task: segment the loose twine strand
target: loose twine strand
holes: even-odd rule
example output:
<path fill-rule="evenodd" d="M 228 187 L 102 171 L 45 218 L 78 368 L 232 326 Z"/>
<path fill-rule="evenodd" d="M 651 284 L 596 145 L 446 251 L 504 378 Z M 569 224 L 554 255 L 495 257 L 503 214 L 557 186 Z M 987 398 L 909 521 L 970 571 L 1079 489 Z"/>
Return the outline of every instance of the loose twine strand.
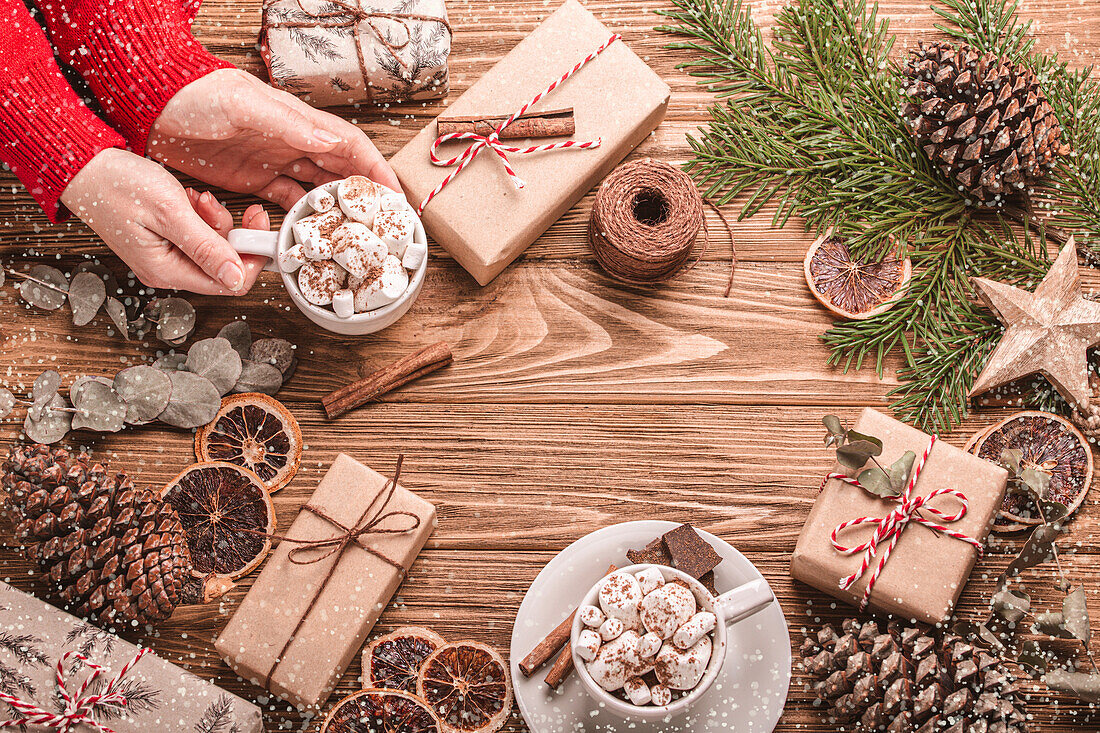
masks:
<path fill-rule="evenodd" d="M 631 284 L 645 285 L 665 282 L 695 267 L 709 249 L 710 239 L 703 203 L 712 207 L 722 221 L 730 238 L 732 254 L 730 277 L 725 292 L 727 298 L 731 292 L 736 265 L 736 251 L 731 226 L 722 211 L 712 203 L 703 199 L 689 175 L 667 163 L 651 159 L 642 159 L 622 165 L 606 178 L 597 192 L 588 229 L 589 244 L 599 264 L 613 278 Z M 704 243 L 693 260 L 692 254 L 701 231 Z"/>

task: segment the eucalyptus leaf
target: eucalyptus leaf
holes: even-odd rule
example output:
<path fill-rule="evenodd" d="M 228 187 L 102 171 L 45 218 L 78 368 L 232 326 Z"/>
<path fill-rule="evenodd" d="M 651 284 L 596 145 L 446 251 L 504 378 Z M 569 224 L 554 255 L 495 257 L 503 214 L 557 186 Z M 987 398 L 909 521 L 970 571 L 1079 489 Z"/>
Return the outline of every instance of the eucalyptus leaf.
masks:
<path fill-rule="evenodd" d="M 101 263 L 85 260 L 76 266 L 71 274 L 74 281 L 77 274 L 86 272 L 94 274 L 99 277 L 104 284 L 106 293 L 110 295 L 116 295 L 121 291 L 117 280 L 113 272 L 107 267 Z"/>
<path fill-rule="evenodd" d="M 1080 586 L 1066 595 L 1063 601 L 1063 613 L 1066 629 L 1073 637 L 1081 641 L 1087 646 L 1090 639 L 1090 622 L 1085 590 Z"/>
<path fill-rule="evenodd" d="M 84 387 L 93 382 L 98 382 L 109 387 L 113 384 L 111 378 L 96 376 L 79 376 L 73 382 L 69 389 L 69 402 L 77 409 L 82 401 Z"/>
<path fill-rule="evenodd" d="M 73 316 L 73 322 L 75 326 L 83 326 L 92 321 L 106 300 L 106 290 L 104 282 L 98 275 L 88 272 L 82 272 L 75 275 L 69 287 L 69 301 Z"/>
<path fill-rule="evenodd" d="M 244 320 L 235 320 L 222 327 L 216 336 L 227 339 L 233 349 L 239 354 L 242 360 L 248 359 L 250 350 L 252 343 L 252 337 L 249 325 Z"/>
<path fill-rule="evenodd" d="M 207 378 L 185 371 L 172 371 L 168 373 L 172 386 L 172 394 L 168 405 L 158 418 L 162 422 L 179 428 L 196 428 L 207 424 L 213 420 L 221 406 L 221 397 L 216 387 Z"/>
<path fill-rule="evenodd" d="M 0 288 L 4 285 L 6 281 L 6 269 L 0 265 Z"/>
<path fill-rule="evenodd" d="M 144 424 L 155 420 L 168 406 L 172 391 L 172 383 L 170 378 L 164 371 L 147 365 L 139 365 L 124 369 L 115 376 L 113 383 L 114 388 L 126 406 L 125 422 L 134 425 Z"/>
<path fill-rule="evenodd" d="M 1020 552 L 1011 562 L 1009 566 L 999 579 L 997 586 L 999 590 L 1005 588 L 1008 579 L 1016 576 L 1026 570 L 1049 560 L 1053 558 L 1053 546 L 1058 537 L 1065 529 L 1056 523 L 1048 523 L 1037 526 L 1027 540 Z"/>
<path fill-rule="evenodd" d="M 889 498 L 897 495 L 898 493 L 894 488 L 890 479 L 882 470 L 877 467 L 864 470 L 860 473 L 857 479 L 863 488 L 873 494 L 882 498 Z"/>
<path fill-rule="evenodd" d="M 46 370 L 39 375 L 33 384 L 32 391 L 32 400 L 35 406 L 47 405 L 57 393 L 60 386 L 61 378 L 59 373 L 55 370 Z"/>
<path fill-rule="evenodd" d="M 187 354 L 181 353 L 171 352 L 155 360 L 152 365 L 156 369 L 167 372 L 180 371 L 186 371 L 186 366 Z"/>
<path fill-rule="evenodd" d="M 31 305 L 48 310 L 57 310 L 65 303 L 68 286 L 66 275 L 56 268 L 44 265 L 36 265 L 30 269 L 29 274 L 32 279 L 28 279 L 21 282 L 18 287 L 21 297 Z"/>
<path fill-rule="evenodd" d="M 916 455 L 913 451 L 906 451 L 899 459 L 892 464 L 888 470 L 891 484 L 893 486 L 895 495 L 901 494 L 914 466 Z"/>
<path fill-rule="evenodd" d="M 1020 646 L 1015 660 L 1023 667 L 1027 669 L 1032 676 L 1037 676 L 1046 673 L 1048 666 L 1049 654 L 1044 651 L 1034 640 L 1026 640 Z"/>
<path fill-rule="evenodd" d="M 283 376 L 284 382 L 289 379 L 297 363 L 294 345 L 284 339 L 274 338 L 264 338 L 254 342 L 249 351 L 249 359 L 270 364 L 279 369 Z"/>
<path fill-rule="evenodd" d="M 245 359 L 242 363 L 242 371 L 232 391 L 238 393 L 258 392 L 270 395 L 275 395 L 283 385 L 282 374 L 273 365 Z"/>
<path fill-rule="evenodd" d="M 992 609 L 1004 619 L 1012 623 L 1017 623 L 1025 617 L 1030 610 L 1030 596 L 1022 591 L 1003 589 L 994 594 L 991 600 Z"/>
<path fill-rule="evenodd" d="M 987 625 L 968 621 L 959 621 L 950 628 L 955 633 L 964 637 L 971 642 L 978 641 L 983 643 L 987 646 L 1003 654 L 1005 650 L 1005 646 L 997 635 Z"/>
<path fill-rule="evenodd" d="M 190 303 L 183 299 L 170 297 L 156 301 L 156 317 L 151 320 L 157 320 L 157 338 L 167 342 L 174 342 L 188 338 L 196 326 L 196 314 L 194 308 Z"/>
<path fill-rule="evenodd" d="M 23 429 L 27 438 L 37 443 L 52 444 L 61 440 L 70 432 L 72 421 L 72 414 L 66 410 L 67 406 L 65 398 L 55 393 L 47 405 L 42 405 L 43 412 L 40 418 L 35 418 L 29 410 L 24 423 Z"/>
<path fill-rule="evenodd" d="M 1000 463 L 1014 476 L 1019 474 L 1023 458 L 1023 450 L 1016 448 L 1009 448 L 1003 450 L 1000 457 Z"/>
<path fill-rule="evenodd" d="M 1066 626 L 1065 617 L 1062 612 L 1043 612 L 1035 615 L 1032 627 L 1034 632 L 1057 638 L 1074 638 Z"/>
<path fill-rule="evenodd" d="M 1073 672 L 1061 669 L 1048 670 L 1041 680 L 1052 690 L 1067 693 L 1083 701 L 1095 703 L 1100 702 L 1100 674 L 1093 673 Z"/>
<path fill-rule="evenodd" d="M 829 414 L 823 417 L 822 422 L 830 434 L 841 434 L 845 432 L 842 422 L 838 416 Z"/>
<path fill-rule="evenodd" d="M 72 419 L 71 428 L 77 430 L 84 429 L 99 432 L 117 432 L 125 426 L 126 405 L 112 387 L 97 381 L 92 381 L 85 384 L 81 391 L 80 404 L 75 406 L 76 412 Z"/>
<path fill-rule="evenodd" d="M 122 302 L 113 296 L 108 296 L 105 301 L 105 310 L 117 329 L 127 341 L 130 337 L 126 309 Z"/>
<path fill-rule="evenodd" d="M 836 452 L 838 461 L 847 468 L 852 470 L 862 468 L 871 457 L 881 454 L 881 446 L 876 446 L 871 442 L 863 440 L 856 440 L 837 448 Z"/>
<path fill-rule="evenodd" d="M 16 403 L 16 398 L 10 390 L 4 387 L 0 387 L 0 419 L 4 419 L 10 415 Z"/>
<path fill-rule="evenodd" d="M 1034 467 L 1029 466 L 1021 470 L 1018 475 L 1018 481 L 1028 492 L 1032 499 L 1037 501 L 1044 499 L 1047 495 L 1051 478 L 1050 473 Z"/>
<path fill-rule="evenodd" d="M 189 349 L 186 363 L 188 371 L 204 377 L 214 384 L 221 396 L 230 392 L 242 373 L 242 360 L 226 338 L 215 337 L 195 342 Z"/>
<path fill-rule="evenodd" d="M 881 455 L 883 448 L 883 444 L 881 440 L 875 437 L 857 432 L 853 430 L 848 430 L 847 436 L 850 443 L 865 442 L 871 444 L 873 448 L 869 455 L 876 456 Z"/>

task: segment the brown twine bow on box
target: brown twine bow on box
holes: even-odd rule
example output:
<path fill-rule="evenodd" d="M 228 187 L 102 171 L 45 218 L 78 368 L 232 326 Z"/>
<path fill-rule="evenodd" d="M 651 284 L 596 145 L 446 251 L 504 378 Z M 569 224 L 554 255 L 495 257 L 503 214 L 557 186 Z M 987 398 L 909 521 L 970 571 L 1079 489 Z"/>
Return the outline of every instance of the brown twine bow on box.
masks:
<path fill-rule="evenodd" d="M 300 0 L 296 0 L 298 7 L 311 20 L 283 20 L 264 24 L 269 28 L 311 28 L 350 29 L 354 38 L 358 61 L 368 99 L 371 97 L 371 84 L 363 44 L 362 35 L 356 32 L 360 24 L 365 24 L 383 47 L 387 49 L 402 69 L 407 72 L 410 67 L 400 56 L 399 52 L 407 47 L 411 41 L 412 34 L 411 21 L 440 23 L 453 38 L 453 29 L 447 20 L 441 17 L 419 14 L 385 12 L 362 8 L 362 0 L 327 0 L 326 6 L 339 9 L 314 12 L 307 11 Z M 403 25 L 406 35 L 405 40 L 398 44 L 392 43 L 377 25 L 375 20 L 391 20 Z"/>
<path fill-rule="evenodd" d="M 705 202 L 716 211 L 726 228 L 733 250 L 730 277 L 724 296 L 729 296 L 736 267 L 736 250 L 730 225 L 718 207 L 702 198 L 690 176 L 665 162 L 651 159 L 641 159 L 620 166 L 607 177 L 597 191 L 588 228 L 588 242 L 599 264 L 611 277 L 629 284 L 648 285 L 667 281 L 695 267 L 705 254 L 710 244 L 704 209 Z M 704 243 L 693 260 L 691 256 L 701 231 Z"/>
<path fill-rule="evenodd" d="M 396 569 L 403 580 L 408 570 L 400 563 L 380 552 L 362 543 L 363 538 L 371 535 L 406 534 L 420 528 L 421 518 L 412 512 L 386 510 L 397 488 L 404 455 L 397 458 L 394 474 L 382 491 L 377 494 L 357 521 L 350 527 L 344 525 L 319 508 L 306 504 L 302 508 L 327 522 L 340 530 L 341 534 L 331 538 L 319 540 L 302 540 L 285 536 L 267 535 L 274 539 L 299 545 L 290 551 L 288 558 L 294 565 L 311 565 L 335 556 L 330 568 L 318 586 L 313 597 L 273 663 L 266 677 L 265 688 L 269 688 L 273 677 L 283 659 L 335 573 L 341 558 L 351 545 L 356 544 L 362 549 Z M 412 519 L 411 525 L 405 528 L 384 528 L 380 526 L 390 518 L 404 516 Z"/>

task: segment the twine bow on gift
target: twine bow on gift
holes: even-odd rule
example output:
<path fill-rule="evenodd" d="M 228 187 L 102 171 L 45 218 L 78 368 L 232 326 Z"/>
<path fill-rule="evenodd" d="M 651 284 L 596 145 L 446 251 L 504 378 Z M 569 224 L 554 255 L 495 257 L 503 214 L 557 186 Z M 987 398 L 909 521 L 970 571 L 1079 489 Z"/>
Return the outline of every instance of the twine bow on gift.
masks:
<path fill-rule="evenodd" d="M 320 540 L 302 540 L 284 536 L 268 535 L 273 538 L 298 545 L 288 553 L 288 560 L 295 565 L 310 565 L 335 557 L 327 573 L 318 585 L 313 597 L 267 673 L 265 688 L 270 688 L 271 680 L 293 642 L 298 635 L 336 571 L 341 557 L 353 544 L 396 569 L 403 580 L 408 571 L 401 563 L 362 543 L 363 538 L 373 535 L 406 534 L 420 528 L 421 518 L 409 511 L 386 511 L 397 489 L 403 457 L 399 455 L 393 476 L 379 494 L 374 498 L 360 517 L 352 526 L 346 526 L 319 508 L 306 504 L 302 508 L 337 528 L 341 532 L 334 537 Z M 388 528 L 382 525 L 395 517 L 407 517 L 412 520 L 408 527 Z"/>
<path fill-rule="evenodd" d="M 106 672 L 104 668 L 92 662 L 84 655 L 74 651 L 66 652 L 57 663 L 56 680 L 59 698 L 63 706 L 61 712 L 53 712 L 42 708 L 35 704 L 6 693 L 0 693 L 0 700 L 24 717 L 0 722 L 0 728 L 19 727 L 31 725 L 44 727 L 62 733 L 70 733 L 77 725 L 84 724 L 101 733 L 115 733 L 112 729 L 101 724 L 93 717 L 97 706 L 125 707 L 129 701 L 119 689 L 123 680 L 132 668 L 151 650 L 143 647 L 103 689 L 94 694 L 86 694 L 93 683 L 100 675 Z M 67 663 L 71 658 L 81 662 L 92 671 L 82 684 L 75 697 L 69 692 L 66 685 Z"/>
<path fill-rule="evenodd" d="M 839 582 L 841 588 L 847 590 L 866 574 L 876 555 L 880 544 L 887 542 L 880 558 L 868 581 L 859 607 L 862 611 L 867 605 L 873 588 L 884 569 L 892 552 L 906 528 L 912 523 L 917 523 L 948 536 L 972 544 L 980 554 L 984 551 L 981 542 L 965 534 L 951 529 L 917 513 L 922 510 L 936 516 L 946 523 L 953 523 L 963 518 L 968 513 L 968 500 L 962 492 L 944 488 L 936 489 L 924 496 L 913 496 L 915 485 L 933 447 L 937 440 L 937 436 L 932 436 L 930 443 L 912 469 L 901 496 L 889 497 L 898 501 L 897 506 L 884 517 L 862 517 L 841 523 L 831 533 L 832 546 L 839 552 L 846 555 L 863 553 L 859 569 Z M 851 547 L 841 544 L 837 536 L 847 529 L 865 524 L 875 524 L 875 531 L 868 541 Z M 928 504 L 940 495 L 949 495 L 958 499 L 961 506 L 955 514 L 948 514 Z M 864 488 L 858 480 L 841 473 L 829 473 L 825 480 L 835 479 L 859 488 Z"/>
<path fill-rule="evenodd" d="M 310 12 L 303 7 L 302 0 L 297 0 L 298 7 L 310 20 L 282 20 L 265 23 L 267 28 L 297 28 L 301 29 L 320 28 L 350 30 L 355 42 L 357 57 L 365 88 L 369 97 L 371 85 L 362 37 L 357 31 L 361 25 L 365 25 L 383 47 L 387 49 L 404 72 L 409 72 L 409 65 L 398 53 L 410 45 L 412 37 L 411 21 L 439 23 L 453 36 L 453 31 L 448 21 L 441 17 L 418 14 L 386 12 L 363 8 L 361 0 L 327 0 L 324 11 Z M 401 24 L 405 31 L 405 41 L 393 44 L 377 24 L 376 20 L 390 20 Z"/>
<path fill-rule="evenodd" d="M 518 189 L 522 189 L 525 184 L 512 167 L 507 154 L 524 155 L 561 149 L 584 150 L 599 147 L 603 141 L 599 138 L 587 141 L 571 140 L 523 148 L 502 144 L 500 137 L 501 132 L 523 115 L 532 107 L 556 89 L 622 37 L 615 33 L 602 45 L 521 107 L 486 136 L 473 132 L 449 133 L 438 137 L 431 146 L 430 157 L 433 164 L 443 167 L 457 167 L 419 205 L 417 213 L 422 214 L 429 202 L 445 188 L 486 148 L 491 149 L 501 160 L 510 179 Z M 457 140 L 469 140 L 473 141 L 462 154 L 450 159 L 440 159 L 437 154 L 438 148 L 445 143 Z"/>

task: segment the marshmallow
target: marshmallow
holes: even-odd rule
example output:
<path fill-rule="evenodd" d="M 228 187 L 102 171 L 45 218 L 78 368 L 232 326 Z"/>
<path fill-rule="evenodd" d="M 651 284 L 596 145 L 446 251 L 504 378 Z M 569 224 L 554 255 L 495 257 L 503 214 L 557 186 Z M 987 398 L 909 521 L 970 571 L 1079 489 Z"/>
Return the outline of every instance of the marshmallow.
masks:
<path fill-rule="evenodd" d="M 351 176 L 340 182 L 338 186 L 337 196 L 340 208 L 347 217 L 355 221 L 369 226 L 373 226 L 379 205 L 379 198 L 384 188 L 363 176 Z"/>
<path fill-rule="evenodd" d="M 374 233 L 389 247 L 389 252 L 400 258 L 404 255 L 406 248 L 412 240 L 415 229 L 415 218 L 412 212 L 406 208 L 398 211 L 380 211 L 376 217 L 374 225 Z"/>
<path fill-rule="evenodd" d="M 590 605 L 586 605 L 577 610 L 583 624 L 588 627 L 594 628 L 598 628 L 602 625 L 606 618 L 602 611 L 598 607 Z"/>
<path fill-rule="evenodd" d="M 382 275 L 380 279 L 383 284 L 383 292 L 395 300 L 401 296 L 409 288 L 409 276 L 398 258 L 392 255 L 388 255 L 384 259 L 382 265 Z"/>
<path fill-rule="evenodd" d="M 280 253 L 278 258 L 281 271 L 287 273 L 292 273 L 296 271 L 309 260 L 304 251 L 303 245 L 295 244 L 294 246 Z"/>
<path fill-rule="evenodd" d="M 333 242 L 329 238 L 316 235 L 310 235 L 305 241 L 302 246 L 302 251 L 309 260 L 314 261 L 322 261 L 332 259 L 334 250 Z"/>
<path fill-rule="evenodd" d="M 428 248 L 426 244 L 417 242 L 411 242 L 407 246 L 402 257 L 402 264 L 407 270 L 414 271 L 418 270 L 427 256 Z"/>
<path fill-rule="evenodd" d="M 406 198 L 403 194 L 390 191 L 382 193 L 379 197 L 379 211 L 399 211 L 410 208 Z"/>
<path fill-rule="evenodd" d="M 354 303 L 354 291 L 345 288 L 337 291 L 333 294 L 332 301 L 332 307 L 337 316 L 341 318 L 348 318 L 355 314 Z"/>
<path fill-rule="evenodd" d="M 607 618 L 599 628 L 599 634 L 604 641 L 610 641 L 621 635 L 625 629 L 622 621 L 616 618 Z"/>
<path fill-rule="evenodd" d="M 648 594 L 666 583 L 663 575 L 659 568 L 655 567 L 650 567 L 635 574 L 641 588 L 643 595 Z"/>
<path fill-rule="evenodd" d="M 641 589 L 635 577 L 628 573 L 616 572 L 606 578 L 599 591 L 599 605 L 606 616 L 621 620 L 628 629 L 639 629 L 639 605 L 643 598 Z"/>
<path fill-rule="evenodd" d="M 639 656 L 643 659 L 651 659 L 657 655 L 663 644 L 663 640 L 656 634 L 652 632 L 648 632 L 642 636 L 639 643 L 638 652 Z"/>
<path fill-rule="evenodd" d="M 323 188 L 319 188 L 313 190 L 307 194 L 306 199 L 307 205 L 311 207 L 315 212 L 322 213 L 333 209 L 336 203 L 335 197 Z"/>
<path fill-rule="evenodd" d="M 346 274 L 337 264 L 331 261 L 305 263 L 298 271 L 298 285 L 304 298 L 309 302 L 318 306 L 325 306 L 331 304 L 335 293 L 342 288 Z"/>
<path fill-rule="evenodd" d="M 658 654 L 656 659 L 655 672 L 661 683 L 672 689 L 681 690 L 692 690 L 699 684 L 709 664 L 712 652 L 712 643 L 709 636 L 704 636 L 694 645 L 686 650 L 681 650 L 670 644 L 666 644 Z"/>
<path fill-rule="evenodd" d="M 627 678 L 640 676 L 632 673 L 627 658 L 636 647 L 640 638 L 637 632 L 628 629 L 615 639 L 602 645 L 594 659 L 587 664 L 587 668 L 594 681 L 604 690 L 611 692 L 621 689 Z"/>
<path fill-rule="evenodd" d="M 631 703 L 637 706 L 644 706 L 650 703 L 651 699 L 651 693 L 648 685 L 640 678 L 635 677 L 625 681 L 623 689 Z"/>
<path fill-rule="evenodd" d="M 367 278 L 375 271 L 382 267 L 383 262 L 388 253 L 387 247 L 366 225 L 354 222 L 347 222 L 338 227 L 332 234 L 333 247 L 330 257 L 343 267 L 351 274 L 360 278 Z"/>
<path fill-rule="evenodd" d="M 578 641 L 575 647 L 578 655 L 586 662 L 590 662 L 596 658 L 601 646 L 601 639 L 599 634 L 595 631 L 591 629 L 584 629 L 578 636 Z"/>
<path fill-rule="evenodd" d="M 654 686 L 650 689 L 651 703 L 656 706 L 663 707 L 672 703 L 672 691 L 666 686 L 659 684 Z"/>
<path fill-rule="evenodd" d="M 355 291 L 355 312 L 364 312 L 377 309 L 394 302 L 403 295 L 409 284 L 407 272 L 402 268 L 396 258 L 387 254 L 376 277 L 363 282 Z"/>
<path fill-rule="evenodd" d="M 686 587 L 677 583 L 667 583 L 643 597 L 640 606 L 640 617 L 645 630 L 656 634 L 666 640 L 673 636 L 677 629 L 691 618 L 696 613 L 696 600 L 693 593 Z"/>
<path fill-rule="evenodd" d="M 717 619 L 714 614 L 706 611 L 701 611 L 693 616 L 676 630 L 672 640 L 675 645 L 681 649 L 687 649 L 695 644 L 707 634 L 715 628 Z"/>
<path fill-rule="evenodd" d="M 344 218 L 339 210 L 331 210 L 326 212 L 312 214 L 293 223 L 292 230 L 296 243 L 306 246 L 308 240 L 319 237 L 327 239 L 338 226 L 343 222 Z"/>

